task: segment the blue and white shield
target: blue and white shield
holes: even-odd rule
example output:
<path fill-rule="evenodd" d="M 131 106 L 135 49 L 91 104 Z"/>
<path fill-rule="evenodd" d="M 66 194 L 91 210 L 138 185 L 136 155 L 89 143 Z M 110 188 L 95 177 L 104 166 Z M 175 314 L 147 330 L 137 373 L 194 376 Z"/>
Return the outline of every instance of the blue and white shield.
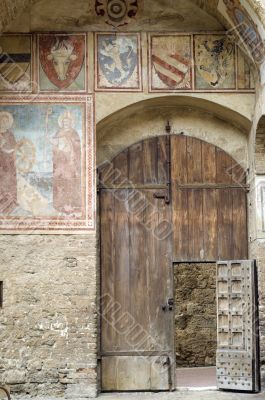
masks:
<path fill-rule="evenodd" d="M 103 35 L 98 37 L 98 61 L 100 69 L 107 81 L 114 86 L 124 86 L 134 72 L 138 62 L 137 47 L 138 45 L 136 37 L 109 35 Z"/>

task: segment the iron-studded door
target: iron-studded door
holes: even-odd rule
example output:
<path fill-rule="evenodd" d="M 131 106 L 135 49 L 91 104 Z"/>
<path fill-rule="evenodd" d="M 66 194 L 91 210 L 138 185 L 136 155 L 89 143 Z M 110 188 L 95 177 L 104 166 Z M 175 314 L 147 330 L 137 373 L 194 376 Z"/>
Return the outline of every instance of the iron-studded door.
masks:
<path fill-rule="evenodd" d="M 174 320 L 171 237 L 172 233 L 169 176 L 170 138 L 165 136 L 138 143 L 121 153 L 110 163 L 101 170 L 99 175 L 100 185 L 101 231 L 101 339 L 102 391 L 169 390 L 174 387 L 175 356 L 174 351 Z"/>
<path fill-rule="evenodd" d="M 217 378 L 218 388 L 223 389 L 243 391 L 259 391 L 258 356 L 258 320 L 255 271 L 255 265 L 254 261 L 243 260 L 245 261 L 230 261 L 217 263 L 217 316 L 218 320 L 217 351 Z"/>

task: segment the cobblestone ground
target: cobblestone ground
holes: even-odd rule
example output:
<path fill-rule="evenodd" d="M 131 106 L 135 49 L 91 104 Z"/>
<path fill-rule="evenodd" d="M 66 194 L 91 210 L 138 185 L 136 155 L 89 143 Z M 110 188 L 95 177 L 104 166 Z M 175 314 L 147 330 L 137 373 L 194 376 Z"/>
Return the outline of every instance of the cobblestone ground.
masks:
<path fill-rule="evenodd" d="M 265 393 L 261 394 L 249 394 L 225 392 L 213 391 L 205 392 L 207 391 L 178 391 L 173 393 L 163 393 L 145 394 L 141 393 L 127 394 L 101 394 L 99 397 L 100 400 L 261 400 L 265 399 Z"/>
<path fill-rule="evenodd" d="M 252 394 L 238 393 L 214 391 L 198 391 L 182 390 L 171 393 L 136 393 L 126 394 L 122 393 L 104 394 L 99 395 L 98 399 L 101 400 L 265 400 L 265 393 L 259 394 Z M 64 398 L 41 397 L 19 396 L 12 396 L 12 400 L 64 400 Z M 85 400 L 83 399 L 76 399 L 67 398 L 67 400 Z"/>

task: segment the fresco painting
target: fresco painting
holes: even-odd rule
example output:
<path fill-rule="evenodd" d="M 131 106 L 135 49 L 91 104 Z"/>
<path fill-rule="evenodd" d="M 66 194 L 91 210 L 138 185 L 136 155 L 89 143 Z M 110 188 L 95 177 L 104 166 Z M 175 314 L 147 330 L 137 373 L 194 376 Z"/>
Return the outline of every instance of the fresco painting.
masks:
<path fill-rule="evenodd" d="M 67 34 L 69 35 L 61 34 L 43 34 L 38 36 L 39 62 L 39 90 L 44 92 L 51 91 L 58 91 L 81 92 L 86 90 L 86 34 Z"/>
<path fill-rule="evenodd" d="M 32 56 L 32 39 L 31 35 L 1 35 L 0 40 L 0 92 L 31 92 Z"/>
<path fill-rule="evenodd" d="M 97 16 L 103 17 L 106 23 L 107 24 L 115 28 L 126 25 L 137 15 L 140 1 L 136 0 L 95 0 L 95 11 Z"/>
<path fill-rule="evenodd" d="M 116 33 L 114 34 L 96 34 L 96 70 L 97 74 L 96 85 L 96 90 L 114 90 L 121 91 L 125 90 L 132 91 L 141 91 L 141 76 L 140 53 L 139 45 L 140 37 L 138 34 L 122 34 Z"/>
<path fill-rule="evenodd" d="M 88 103 L 82 98 L 75 101 L 63 101 L 57 102 L 54 98 L 52 103 L 44 100 L 32 103 L 8 104 L 1 102 L 0 107 L 0 230 L 12 230 L 29 229 L 57 231 L 85 230 L 93 228 L 93 197 L 94 193 L 93 180 L 93 125 L 92 98 L 88 97 Z"/>
<path fill-rule="evenodd" d="M 227 35 L 194 35 L 195 69 L 195 87 L 199 90 L 236 90 L 235 63 L 235 47 L 233 43 L 231 43 Z"/>
<path fill-rule="evenodd" d="M 247 49 L 248 53 L 257 64 L 259 64 L 263 62 L 265 58 L 265 48 L 264 41 L 261 36 L 257 27 L 252 20 L 252 18 L 248 12 L 239 0 L 220 0 L 218 6 L 220 10 L 224 9 L 229 18 L 232 23 L 233 28 L 239 35 L 241 39 L 240 47 L 245 50 Z"/>
<path fill-rule="evenodd" d="M 192 60 L 191 37 L 190 35 L 183 36 L 179 35 L 165 35 L 161 36 L 152 36 L 151 39 L 150 51 L 151 57 L 150 61 L 151 67 L 151 90 L 184 90 L 188 90 L 192 89 L 192 75 L 191 70 Z"/>

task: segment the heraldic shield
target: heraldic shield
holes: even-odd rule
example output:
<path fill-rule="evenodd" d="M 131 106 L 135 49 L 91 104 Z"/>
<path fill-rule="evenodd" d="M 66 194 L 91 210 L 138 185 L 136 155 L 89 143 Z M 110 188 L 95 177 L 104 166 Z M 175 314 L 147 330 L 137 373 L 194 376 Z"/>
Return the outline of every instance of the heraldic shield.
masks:
<path fill-rule="evenodd" d="M 77 35 L 41 35 L 39 38 L 39 55 L 41 66 L 50 81 L 57 87 L 62 90 L 68 88 L 77 78 L 83 66 L 85 57 L 85 42 L 83 36 Z"/>
<path fill-rule="evenodd" d="M 12 36 L 6 35 L 2 35 L 0 39 L 0 73 L 1 83 L 5 82 L 13 85 L 23 80 L 26 82 L 30 81 L 31 71 L 31 41 L 30 36 L 20 36 L 16 35 Z"/>
<path fill-rule="evenodd" d="M 132 76 L 137 67 L 138 59 L 137 46 L 138 46 L 136 37 L 131 37 L 112 35 L 100 36 L 98 46 L 98 60 L 100 68 L 107 81 L 117 87 L 121 86 L 127 83 Z"/>

